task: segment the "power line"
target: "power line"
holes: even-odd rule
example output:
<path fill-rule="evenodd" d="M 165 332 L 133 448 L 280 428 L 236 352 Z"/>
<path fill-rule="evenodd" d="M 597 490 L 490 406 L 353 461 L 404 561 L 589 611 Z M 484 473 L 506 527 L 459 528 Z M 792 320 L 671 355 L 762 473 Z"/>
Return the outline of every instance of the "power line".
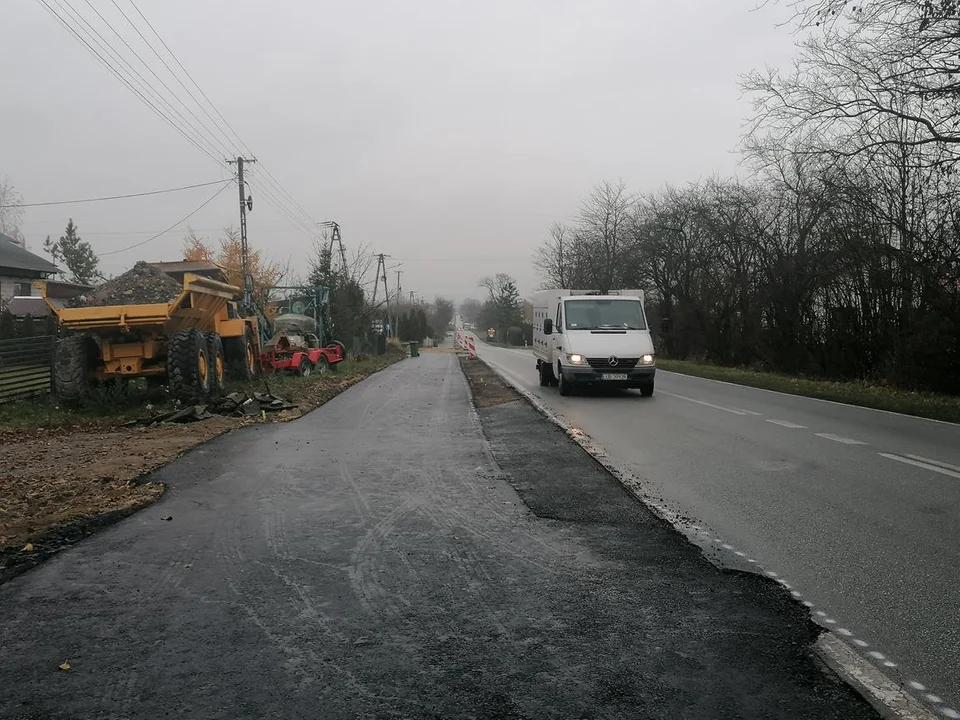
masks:
<path fill-rule="evenodd" d="M 247 155 L 255 155 L 193 77 L 138 6 L 135 0 L 128 1 L 166 51 L 233 136 Z M 260 162 L 260 169 L 264 177 L 264 182 L 270 185 L 273 191 L 279 194 L 279 198 L 273 198 L 277 203 L 281 199 L 285 199 L 287 204 L 294 208 L 293 215 L 300 214 L 300 222 L 307 220 L 306 224 L 309 228 L 314 222 L 310 215 L 282 185 L 268 169 Z M 182 81 L 141 33 L 137 30 L 138 34 L 156 55 L 198 106 L 229 142 L 227 135 L 219 126 L 207 110 L 186 87 Z M 132 26 L 132 21 L 118 6 L 116 0 L 111 0 Z"/>
<path fill-rule="evenodd" d="M 205 207 L 224 191 L 228 186 L 232 184 L 232 180 L 224 183 L 220 189 L 198 207 L 169 227 L 161 232 L 156 234 L 149 238 L 133 245 L 117 250 L 98 254 L 100 257 L 117 254 L 140 247 L 150 242 L 171 231 L 194 215 Z"/>
<path fill-rule="evenodd" d="M 224 180 L 217 180 L 209 182 L 153 191 L 121 195 L 108 196 L 92 198 L 60 201 L 54 201 L 5 205 L 0 205 L 0 208 L 27 207 L 36 207 L 85 203 L 143 197 L 176 192 L 191 189 L 215 185 L 219 185 Z"/>
<path fill-rule="evenodd" d="M 57 21 L 76 39 L 110 72 L 126 87 L 138 97 L 149 108 L 196 148 L 219 164 L 220 162 L 214 153 L 204 147 L 194 138 L 189 135 L 172 119 L 156 106 L 153 101 L 149 98 L 126 77 L 89 42 L 59 13 L 51 7 L 47 0 L 38 0 Z M 107 47 L 113 48 L 106 42 L 106 47 L 97 41 L 89 31 L 83 32 L 108 55 Z M 66 14 L 66 10 L 59 0 L 51 0 Z M 82 16 L 68 3 L 71 11 L 83 20 Z M 145 83 L 141 81 L 141 86 L 146 90 Z M 120 56 L 114 49 L 114 55 Z"/>
<path fill-rule="evenodd" d="M 180 104 L 195 121 L 191 123 L 151 81 L 146 78 L 124 57 L 124 53 L 107 40 L 68 0 L 51 0 L 76 23 L 77 28 L 50 6 L 47 0 L 38 0 L 91 54 L 146 105 L 195 147 L 220 165 L 221 161 L 216 155 L 234 156 L 232 149 L 233 141 L 177 73 L 148 39 L 129 15 L 113 0 L 113 5 L 196 105 L 210 121 L 213 131 L 165 81 L 157 74 L 146 60 L 127 42 L 116 28 L 87 0 L 86 2 L 97 16 L 161 85 L 174 100 Z M 264 201 L 311 238 L 315 237 L 315 222 L 311 216 L 266 168 L 262 167 L 262 181 L 249 183 L 264 197 Z M 133 0 L 129 0 L 131 5 L 183 73 L 248 154 L 252 155 L 248 147 L 156 30 Z M 64 1 L 69 9 L 64 8 Z"/>

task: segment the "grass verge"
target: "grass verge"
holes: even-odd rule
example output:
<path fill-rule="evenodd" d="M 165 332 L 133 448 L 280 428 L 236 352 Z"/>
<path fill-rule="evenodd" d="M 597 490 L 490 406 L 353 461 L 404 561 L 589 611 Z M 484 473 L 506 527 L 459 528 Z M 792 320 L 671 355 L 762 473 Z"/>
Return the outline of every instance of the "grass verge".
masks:
<path fill-rule="evenodd" d="M 960 422 L 960 396 L 952 396 L 908 391 L 884 386 L 855 382 L 841 382 L 806 378 L 684 361 L 658 359 L 657 364 L 660 369 L 714 380 L 718 380 L 796 395 L 827 400 L 949 422 Z"/>

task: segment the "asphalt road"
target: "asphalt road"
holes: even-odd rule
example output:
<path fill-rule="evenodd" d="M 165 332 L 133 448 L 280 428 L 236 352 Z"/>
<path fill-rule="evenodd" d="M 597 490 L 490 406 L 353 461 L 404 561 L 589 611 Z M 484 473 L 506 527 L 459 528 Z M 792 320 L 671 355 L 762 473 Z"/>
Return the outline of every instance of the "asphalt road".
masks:
<path fill-rule="evenodd" d="M 774 582 L 746 574 L 721 572 L 650 512 L 546 419 L 521 400 L 473 412 L 454 354 L 423 354 L 375 375 L 294 424 L 248 427 L 205 445 L 158 473 L 170 489 L 160 502 L 0 586 L 0 717 L 39 720 L 149 718 L 492 718 L 829 718 L 859 720 L 876 716 L 850 689 L 819 670 L 810 650 L 816 628 Z"/>
<path fill-rule="evenodd" d="M 479 343 L 479 354 L 596 441 L 615 463 L 633 475 L 648 496 L 700 529 L 700 541 L 723 563 L 743 567 L 747 558 L 784 580 L 813 607 L 815 620 L 841 631 L 869 659 L 948 717 L 960 717 L 960 524 L 960 425 L 940 423 L 658 371 L 654 398 L 644 399 L 635 390 L 561 398 L 556 389 L 539 387 L 533 354 L 524 350 L 498 348 Z"/>

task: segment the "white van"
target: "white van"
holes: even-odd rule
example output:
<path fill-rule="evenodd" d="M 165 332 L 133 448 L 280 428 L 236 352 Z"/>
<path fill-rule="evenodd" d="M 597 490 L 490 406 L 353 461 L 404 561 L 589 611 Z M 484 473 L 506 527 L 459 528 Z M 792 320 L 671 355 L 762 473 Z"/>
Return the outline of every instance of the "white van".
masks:
<path fill-rule="evenodd" d="M 542 386 L 557 385 L 561 395 L 568 395 L 575 386 L 607 386 L 639 389 L 642 396 L 650 397 L 654 390 L 655 363 L 653 343 L 645 317 L 642 290 L 618 290 L 603 294 L 591 291 L 555 289 L 540 291 L 534 295 L 533 349 Z"/>

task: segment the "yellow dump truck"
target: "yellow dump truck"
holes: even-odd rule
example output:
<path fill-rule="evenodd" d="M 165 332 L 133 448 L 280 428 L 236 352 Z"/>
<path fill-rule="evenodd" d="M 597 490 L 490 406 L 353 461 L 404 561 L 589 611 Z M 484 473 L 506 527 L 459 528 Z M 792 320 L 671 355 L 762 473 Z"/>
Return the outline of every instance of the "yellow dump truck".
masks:
<path fill-rule="evenodd" d="M 182 272 L 182 290 L 168 302 L 137 304 L 98 304 L 68 303 L 47 296 L 46 284 L 41 281 L 36 284 L 62 327 L 71 333 L 58 343 L 54 360 L 54 386 L 58 395 L 67 402 L 79 400 L 90 388 L 102 383 L 144 377 L 155 383 L 167 383 L 175 396 L 188 401 L 205 400 L 221 393 L 228 365 L 241 377 L 251 378 L 257 373 L 259 353 L 259 330 L 256 319 L 238 317 L 235 299 L 241 291 L 238 287 L 197 273 Z"/>

